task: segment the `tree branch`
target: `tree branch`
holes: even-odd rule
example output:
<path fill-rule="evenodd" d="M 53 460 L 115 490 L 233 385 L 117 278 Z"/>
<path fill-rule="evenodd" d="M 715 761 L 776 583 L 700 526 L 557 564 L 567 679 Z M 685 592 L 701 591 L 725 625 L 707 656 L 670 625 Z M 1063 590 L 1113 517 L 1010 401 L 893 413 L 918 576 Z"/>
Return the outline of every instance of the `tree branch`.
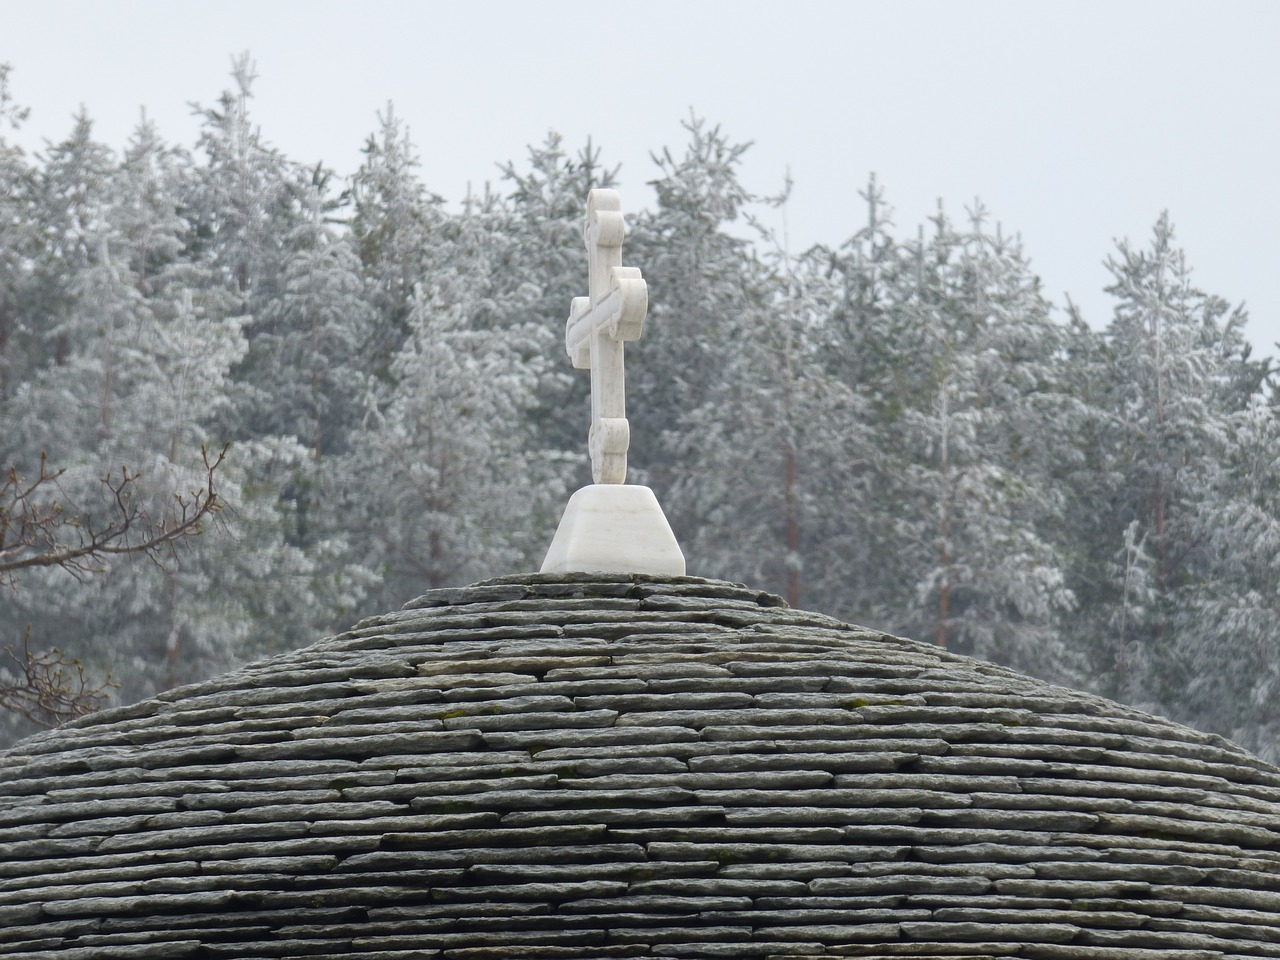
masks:
<path fill-rule="evenodd" d="M 78 578 L 102 570 L 107 557 L 139 554 L 153 556 L 160 550 L 201 532 L 204 519 L 217 513 L 223 505 L 217 487 L 216 473 L 225 460 L 230 444 L 226 444 L 215 456 L 201 445 L 205 475 L 203 485 L 187 494 L 174 493 L 172 507 L 157 520 L 140 504 L 139 475 L 124 467 L 119 477 L 102 476 L 108 515 L 104 523 L 91 513 L 80 513 L 58 482 L 64 471 L 49 472 L 46 455 L 42 454 L 38 476 L 29 481 L 11 467 L 0 489 L 0 586 L 14 584 L 17 571 L 39 567 L 60 567 Z"/>
<path fill-rule="evenodd" d="M 28 624 L 20 651 L 9 645 L 4 648 L 4 657 L 8 664 L 0 663 L 0 709 L 11 711 L 41 726 L 51 727 L 94 711 L 110 696 L 109 690 L 118 687 L 109 674 L 101 684 L 91 684 L 80 660 L 71 658 L 56 648 L 44 653 L 33 653 L 30 647 L 30 628 Z"/>

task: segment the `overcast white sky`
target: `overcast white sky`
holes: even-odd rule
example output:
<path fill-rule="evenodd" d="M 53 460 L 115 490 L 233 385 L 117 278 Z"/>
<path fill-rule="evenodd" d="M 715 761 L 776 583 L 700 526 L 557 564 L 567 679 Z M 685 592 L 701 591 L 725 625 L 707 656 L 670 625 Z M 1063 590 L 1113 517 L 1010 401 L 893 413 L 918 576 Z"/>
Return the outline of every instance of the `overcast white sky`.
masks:
<path fill-rule="evenodd" d="M 754 141 L 742 169 L 748 189 L 776 193 L 789 167 L 795 184 L 789 215 L 792 246 L 842 242 L 862 224 L 866 211 L 856 192 L 875 171 L 906 235 L 943 200 L 956 218 L 977 195 L 1009 231 L 1018 231 L 1051 299 L 1061 306 L 1068 291 L 1097 327 L 1109 312 L 1102 262 L 1120 236 L 1144 242 L 1162 208 L 1170 211 L 1200 287 L 1250 307 L 1250 335 L 1258 350 L 1273 354 L 1280 335 L 1280 276 L 1276 225 L 1280 223 L 1280 4 L 1271 0 L 1071 0 L 942 2 L 835 0 L 651 0 L 430 3 L 405 0 L 210 0 L 200 3 L 153 0 L 0 0 L 0 61 L 13 65 L 12 90 L 32 114 L 18 141 L 34 150 L 69 133 L 72 115 L 83 103 L 104 142 L 121 147 L 144 106 L 168 139 L 192 147 L 196 128 L 188 103 L 212 104 L 227 85 L 231 55 L 248 50 L 259 66 L 254 112 L 266 139 L 295 161 L 323 161 L 343 176 L 353 172 L 378 111 L 390 99 L 412 128 L 429 188 L 455 202 L 554 129 L 575 149 L 591 136 L 609 163 L 621 163 L 624 206 L 650 206 L 651 150 L 683 148 L 681 121 L 693 109 L 736 139 Z"/>

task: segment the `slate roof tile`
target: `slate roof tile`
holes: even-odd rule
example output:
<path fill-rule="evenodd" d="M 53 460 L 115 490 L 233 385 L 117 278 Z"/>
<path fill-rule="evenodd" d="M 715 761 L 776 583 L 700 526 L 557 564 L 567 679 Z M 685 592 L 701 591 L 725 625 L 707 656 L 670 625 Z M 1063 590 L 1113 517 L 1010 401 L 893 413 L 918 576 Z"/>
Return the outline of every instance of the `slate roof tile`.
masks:
<path fill-rule="evenodd" d="M 357 956 L 405 959 L 741 957 L 1015 957 L 1024 960 L 1199 960 L 1280 955 L 1280 772 L 1226 742 L 1100 699 L 785 606 L 780 599 L 737 585 L 686 578 L 532 575 L 436 592 L 320 643 L 23 741 L 0 759 L 0 958 Z"/>

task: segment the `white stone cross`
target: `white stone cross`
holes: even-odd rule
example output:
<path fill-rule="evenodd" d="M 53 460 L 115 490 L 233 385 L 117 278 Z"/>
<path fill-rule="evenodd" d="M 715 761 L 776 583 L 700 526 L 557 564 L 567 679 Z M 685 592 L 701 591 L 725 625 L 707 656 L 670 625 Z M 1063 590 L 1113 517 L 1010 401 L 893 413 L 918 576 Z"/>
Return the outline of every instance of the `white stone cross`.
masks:
<path fill-rule="evenodd" d="M 621 249 L 624 237 L 624 225 L 619 194 L 615 190 L 595 189 L 589 192 L 584 234 L 589 263 L 589 297 L 574 297 L 566 329 L 566 348 L 574 367 L 591 371 L 592 409 L 589 446 L 594 484 L 624 484 L 626 477 L 629 430 L 625 407 L 624 341 L 640 338 L 647 309 L 647 287 L 638 268 L 621 267 Z"/>
<path fill-rule="evenodd" d="M 591 369 L 592 417 L 589 444 L 594 482 L 576 491 L 570 498 L 541 568 L 544 573 L 585 572 L 638 573 L 659 576 L 684 576 L 685 561 L 674 534 L 651 488 L 625 483 L 630 429 L 626 418 L 623 341 L 639 339 L 647 310 L 647 289 L 638 269 L 620 266 L 624 228 L 619 195 L 614 190 L 591 190 L 583 233 L 589 260 L 589 297 L 574 298 L 566 330 L 566 349 L 575 367 Z"/>

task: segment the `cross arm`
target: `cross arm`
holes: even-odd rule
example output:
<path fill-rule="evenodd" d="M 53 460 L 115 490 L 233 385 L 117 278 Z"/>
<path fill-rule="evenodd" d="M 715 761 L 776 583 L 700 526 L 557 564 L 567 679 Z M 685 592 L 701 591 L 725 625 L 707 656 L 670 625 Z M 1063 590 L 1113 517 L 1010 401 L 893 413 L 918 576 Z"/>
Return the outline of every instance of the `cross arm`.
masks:
<path fill-rule="evenodd" d="M 604 333 L 616 341 L 635 341 L 641 337 L 648 304 L 647 287 L 638 268 L 617 266 L 611 268 L 609 290 L 600 302 L 593 307 L 590 296 L 573 298 L 569 320 L 566 326 L 566 350 L 575 368 L 587 370 L 590 366 L 590 341 L 593 334 Z"/>

